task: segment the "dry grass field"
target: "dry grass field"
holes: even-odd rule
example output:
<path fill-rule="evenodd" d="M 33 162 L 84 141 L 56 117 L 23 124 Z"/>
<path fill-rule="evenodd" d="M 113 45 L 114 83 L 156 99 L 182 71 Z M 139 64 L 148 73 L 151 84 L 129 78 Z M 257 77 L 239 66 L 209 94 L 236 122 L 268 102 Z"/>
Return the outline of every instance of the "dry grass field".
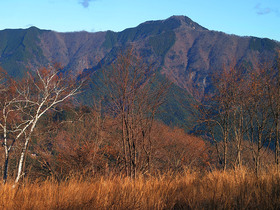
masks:
<path fill-rule="evenodd" d="M 244 169 L 224 172 L 218 171 L 204 173 L 186 172 L 180 175 L 174 175 L 170 173 L 162 175 L 146 177 L 142 176 L 134 180 L 133 179 L 117 176 L 93 178 L 72 178 L 58 183 L 57 181 L 51 180 L 32 182 L 26 181 L 13 189 L 12 184 L 1 185 L 0 194 L 0 209 L 280 209 L 280 175 L 273 172 L 267 172 L 258 177 Z"/>

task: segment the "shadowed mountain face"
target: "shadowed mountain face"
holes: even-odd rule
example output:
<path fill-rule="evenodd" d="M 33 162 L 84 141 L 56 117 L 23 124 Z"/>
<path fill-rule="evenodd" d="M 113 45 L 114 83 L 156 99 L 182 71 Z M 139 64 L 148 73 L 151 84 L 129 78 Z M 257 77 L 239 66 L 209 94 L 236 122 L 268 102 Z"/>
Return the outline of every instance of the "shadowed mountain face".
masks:
<path fill-rule="evenodd" d="M 211 31 L 203 27 L 184 16 L 173 16 L 165 20 L 145 22 L 134 28 L 130 28 L 118 33 L 110 31 L 93 33 L 83 32 L 61 33 L 47 30 L 43 30 L 33 27 L 25 30 L 21 29 L 0 31 L 0 65 L 11 75 L 19 78 L 23 76 L 26 70 L 30 69 L 33 70 L 41 66 L 45 66 L 49 63 L 54 62 L 59 62 L 75 75 L 85 72 L 89 73 L 94 69 L 98 69 L 98 64 L 100 61 L 111 60 L 115 57 L 117 50 L 131 45 L 142 56 L 145 61 L 152 63 L 176 85 L 187 91 L 196 98 L 201 98 L 208 87 L 210 83 L 210 76 L 215 72 L 217 72 L 232 65 L 241 65 L 246 64 L 249 68 L 253 69 L 261 59 L 273 60 L 276 52 L 280 47 L 278 42 L 267 39 L 262 39 L 254 37 L 242 37 L 226 34 L 221 32 Z"/>

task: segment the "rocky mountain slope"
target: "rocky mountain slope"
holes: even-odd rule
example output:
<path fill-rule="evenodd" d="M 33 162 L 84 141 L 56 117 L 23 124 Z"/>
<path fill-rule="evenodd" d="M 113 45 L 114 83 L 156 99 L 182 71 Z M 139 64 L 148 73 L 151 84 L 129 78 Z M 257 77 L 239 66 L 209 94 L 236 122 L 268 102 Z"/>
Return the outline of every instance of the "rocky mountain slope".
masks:
<path fill-rule="evenodd" d="M 134 28 L 130 28 L 118 33 L 110 31 L 93 33 L 83 32 L 60 33 L 47 30 L 43 30 L 33 27 L 26 29 L 4 30 L 0 32 L 0 65 L 11 75 L 15 77 L 21 77 L 27 69 L 33 70 L 38 67 L 46 65 L 51 62 L 58 62 L 65 66 L 67 70 L 71 70 L 76 75 L 85 71 L 89 72 L 97 67 L 99 62 L 113 57 L 117 49 L 127 46 L 131 46 L 140 53 L 144 60 L 155 63 L 157 68 L 179 87 L 186 90 L 197 98 L 201 97 L 209 84 L 209 77 L 212 73 L 230 65 L 234 63 L 238 65 L 245 63 L 251 68 L 255 66 L 261 58 L 271 60 L 275 57 L 276 50 L 280 48 L 280 43 L 269 39 L 262 39 L 254 37 L 242 37 L 209 30 L 203 27 L 184 16 L 173 16 L 165 20 L 153 21 L 145 22 Z"/>

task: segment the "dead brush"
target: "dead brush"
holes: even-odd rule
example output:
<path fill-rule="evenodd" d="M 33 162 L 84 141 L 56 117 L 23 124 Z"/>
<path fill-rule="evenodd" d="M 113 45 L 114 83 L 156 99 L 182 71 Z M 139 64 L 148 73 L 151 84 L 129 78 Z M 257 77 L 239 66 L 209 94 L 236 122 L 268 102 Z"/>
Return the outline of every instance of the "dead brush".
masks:
<path fill-rule="evenodd" d="M 135 179 L 122 176 L 113 176 L 89 178 L 74 176 L 60 182 L 50 178 L 44 181 L 34 181 L 26 180 L 23 184 L 12 189 L 12 183 L 1 184 L 0 189 L 0 208 L 3 209 L 249 209 L 261 208 L 270 209 L 278 209 L 280 206 L 280 175 L 275 172 L 267 172 L 258 177 L 252 172 L 244 168 L 238 170 L 218 171 L 203 173 L 186 171 L 181 174 L 174 174 L 170 172 L 165 174 L 154 176 L 139 176 Z"/>

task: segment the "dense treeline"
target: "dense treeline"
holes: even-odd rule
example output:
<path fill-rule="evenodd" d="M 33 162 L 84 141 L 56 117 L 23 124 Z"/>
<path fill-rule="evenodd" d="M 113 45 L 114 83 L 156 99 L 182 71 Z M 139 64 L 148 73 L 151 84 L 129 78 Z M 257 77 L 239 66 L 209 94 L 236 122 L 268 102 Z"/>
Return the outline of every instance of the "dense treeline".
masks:
<path fill-rule="evenodd" d="M 119 55 L 113 63 L 100 74 L 96 84 L 81 77 L 75 80 L 63 72 L 61 66 L 57 65 L 47 67 L 30 74 L 20 82 L 8 77 L 2 70 L 0 91 L 1 103 L 1 117 L 0 130 L 2 145 L 2 172 L 3 182 L 13 179 L 16 184 L 24 177 L 34 180 L 38 178 L 43 179 L 50 177 L 60 181 L 72 175 L 82 174 L 89 177 L 119 175 L 134 178 L 151 175 L 162 174 L 168 171 L 183 173 L 186 169 L 190 169 L 204 172 L 219 169 L 240 168 L 244 165 L 259 174 L 261 168 L 266 169 L 275 161 L 277 172 L 279 167 L 279 145 L 280 81 L 279 76 L 280 66 L 280 58 L 272 65 L 264 65 L 253 71 L 249 71 L 243 68 L 234 68 L 226 69 L 219 75 L 212 75 L 213 88 L 201 103 L 196 103 L 194 112 L 199 122 L 194 123 L 196 130 L 202 131 L 202 137 L 194 136 L 186 133 L 182 128 L 170 127 L 156 120 L 156 116 L 160 106 L 164 103 L 170 84 L 166 81 L 158 80 L 157 73 L 130 49 L 124 53 Z M 94 105 L 87 107 L 74 100 L 76 95 L 80 93 L 87 84 L 99 86 L 99 96 L 94 99 Z"/>
<path fill-rule="evenodd" d="M 55 177 L 59 180 L 66 178 L 72 174 L 83 174 L 88 176 L 113 175 L 123 175 L 127 176 L 126 164 L 123 149 L 122 135 L 121 131 L 122 127 L 118 120 L 107 117 L 100 120 L 100 114 L 94 110 L 87 108 L 87 114 L 80 110 L 75 115 L 75 119 L 70 119 L 60 122 L 48 122 L 49 128 L 41 128 L 37 130 L 36 137 L 36 145 L 33 149 L 34 153 L 29 157 L 29 162 L 26 169 L 29 178 L 37 178 L 40 173 L 43 179 L 49 176 Z M 206 142 L 199 138 L 186 134 L 183 129 L 175 128 L 171 128 L 158 122 L 153 125 L 153 130 L 150 135 L 150 146 L 149 150 L 152 154 L 148 160 L 144 145 L 140 141 L 136 147 L 137 155 L 137 164 L 136 169 L 137 176 L 144 174 L 151 174 L 164 173 L 171 170 L 178 172 L 183 172 L 187 167 L 200 169 L 209 167 L 212 158 L 208 155 L 209 148 Z"/>
<path fill-rule="evenodd" d="M 182 129 L 169 127 L 157 121 L 155 117 L 159 108 L 165 99 L 170 83 L 166 81 L 158 80 L 157 73 L 132 51 L 129 50 L 119 56 L 115 61 L 99 75 L 98 84 L 80 76 L 79 80 L 74 80 L 63 72 L 61 66 L 56 65 L 41 69 L 29 74 L 22 80 L 16 81 L 8 77 L 3 69 L 1 79 L 1 123 L 2 151 L 4 155 L 2 159 L 2 175 L 4 183 L 13 180 L 17 184 L 23 177 L 35 178 L 46 178 L 51 176 L 59 180 L 66 178 L 71 174 L 85 174 L 89 176 L 106 175 L 123 175 L 135 178 L 142 174 L 150 174 L 163 173 L 169 170 L 181 172 L 187 167 L 208 168 L 212 159 L 209 150 L 209 145 L 200 138 L 186 134 Z M 99 95 L 94 100 L 94 105 L 90 107 L 81 105 L 75 100 L 75 96 L 81 92 L 88 84 L 98 86 Z"/>
<path fill-rule="evenodd" d="M 259 65 L 257 69 L 249 69 L 242 67 L 233 67 L 228 69 L 224 69 L 219 75 L 213 75 L 213 86 L 214 90 L 208 94 L 202 104 L 197 105 L 201 126 L 202 124 L 202 132 L 208 136 L 216 147 L 218 157 L 221 167 L 225 170 L 229 167 L 240 167 L 244 165 L 252 167 L 249 163 L 253 161 L 253 167 L 257 175 L 261 167 L 265 165 L 268 158 L 267 153 L 270 149 L 274 149 L 274 160 L 277 170 L 279 169 L 279 139 L 280 83 L 280 57 L 279 56 L 273 64 L 264 63 Z"/>

